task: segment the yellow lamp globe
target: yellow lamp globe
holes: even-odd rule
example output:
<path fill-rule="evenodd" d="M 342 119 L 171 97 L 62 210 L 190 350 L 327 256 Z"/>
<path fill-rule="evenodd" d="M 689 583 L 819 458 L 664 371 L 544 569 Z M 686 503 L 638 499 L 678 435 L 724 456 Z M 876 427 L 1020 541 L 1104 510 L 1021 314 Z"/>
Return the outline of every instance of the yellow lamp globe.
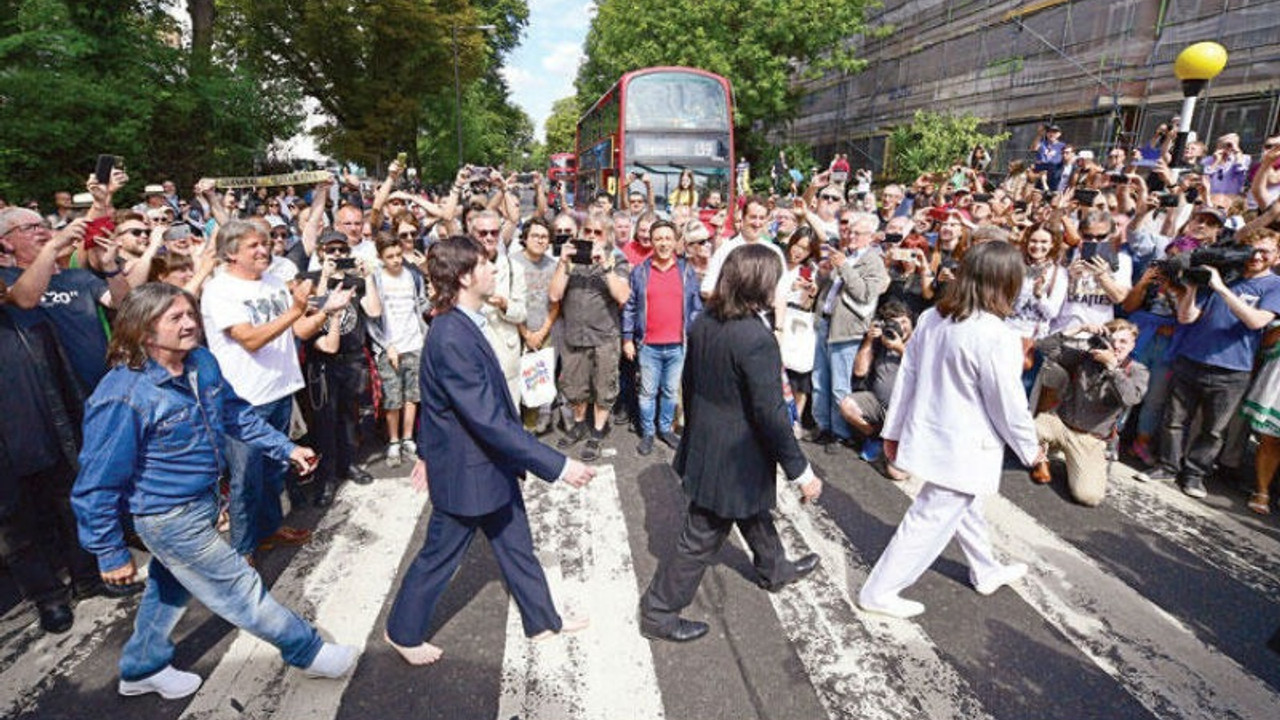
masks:
<path fill-rule="evenodd" d="M 1221 45 L 1215 42 L 1200 42 L 1185 48 L 1177 57 L 1174 64 L 1174 74 L 1180 80 L 1209 80 L 1218 75 L 1224 69 L 1228 56 L 1226 49 Z"/>

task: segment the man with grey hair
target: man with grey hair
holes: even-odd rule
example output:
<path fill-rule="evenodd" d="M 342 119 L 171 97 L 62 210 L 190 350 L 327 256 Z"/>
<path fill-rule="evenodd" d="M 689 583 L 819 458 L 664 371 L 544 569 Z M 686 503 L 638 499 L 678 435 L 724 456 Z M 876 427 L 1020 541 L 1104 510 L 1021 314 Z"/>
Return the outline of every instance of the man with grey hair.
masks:
<path fill-rule="evenodd" d="M 112 307 L 130 291 L 120 262 L 118 245 L 109 238 L 102 238 L 98 246 L 86 254 L 94 258 L 97 270 L 58 267 L 58 258 L 85 236 L 86 220 L 75 220 L 56 233 L 51 231 L 39 213 L 25 208 L 13 207 L 0 211 L 0 248 L 14 260 L 14 266 L 0 268 L 0 280 L 8 285 L 12 317 L 19 326 L 25 328 L 46 319 L 53 327 L 86 396 L 108 370 L 105 363 L 107 336 L 98 315 L 98 306 Z"/>
<path fill-rule="evenodd" d="M 1119 238 L 1115 237 L 1117 228 L 1110 211 L 1094 209 L 1087 212 L 1079 225 L 1080 244 L 1071 250 L 1068 269 L 1069 283 L 1066 301 L 1050 328 L 1050 332 L 1059 332 L 1072 325 L 1102 325 L 1115 318 L 1115 305 L 1123 301 L 1132 285 L 1133 260 L 1128 250 L 1122 247 Z"/>
<path fill-rule="evenodd" d="M 819 283 L 816 310 L 819 314 L 817 329 L 818 343 L 813 373 L 813 414 L 819 430 L 818 440 L 830 451 L 836 450 L 835 442 L 849 443 L 852 439 L 852 429 L 839 413 L 839 400 L 851 392 L 854 361 L 863 337 L 869 328 L 880 297 L 889 287 L 890 277 L 880 249 L 874 245 L 879 219 L 874 214 L 844 209 L 838 213 L 840 248 L 823 247 L 824 263 L 830 263 L 831 270 Z"/>
<path fill-rule="evenodd" d="M 272 260 L 270 239 L 251 222 L 233 220 L 220 227 L 217 240 L 224 271 L 208 282 L 202 294 L 201 308 L 208 344 L 232 388 L 271 426 L 286 433 L 291 415 L 293 394 L 304 385 L 294 340 L 295 334 L 304 340 L 321 331 L 328 314 L 341 308 L 309 313 L 306 299 L 313 283 L 304 280 L 291 293 L 283 280 L 267 272 Z M 261 451 L 228 437 L 227 452 L 231 475 L 231 544 L 238 553 L 248 556 L 260 547 L 265 550 L 280 544 L 299 544 L 307 541 L 311 533 L 282 526 L 283 513 L 280 498 L 288 468 L 271 460 Z"/>

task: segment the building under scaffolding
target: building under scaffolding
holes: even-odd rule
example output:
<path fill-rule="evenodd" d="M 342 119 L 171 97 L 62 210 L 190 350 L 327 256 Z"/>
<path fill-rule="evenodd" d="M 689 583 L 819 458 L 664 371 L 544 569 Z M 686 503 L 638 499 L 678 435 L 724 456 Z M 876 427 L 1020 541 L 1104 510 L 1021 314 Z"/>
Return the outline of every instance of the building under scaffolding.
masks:
<path fill-rule="evenodd" d="M 894 29 L 883 37 L 851 38 L 856 54 L 869 63 L 860 74 L 831 74 L 800 86 L 804 94 L 800 116 L 777 140 L 807 144 L 824 160 L 837 152 L 848 152 L 851 163 L 882 170 L 887 156 L 886 137 L 893 127 L 909 121 L 916 110 L 967 112 L 984 119 L 992 130 L 1011 132 L 1011 138 L 997 153 L 998 162 L 1024 155 L 1040 123 L 1051 120 L 1063 127 L 1065 140 L 1102 156 L 1113 145 L 1131 147 L 1148 139 L 1156 127 L 1179 112 L 1182 92 L 1172 72 L 1173 59 L 1189 44 L 1210 39 L 1229 51 L 1228 67 L 1203 92 L 1192 127 L 1201 139 L 1237 131 L 1246 152 L 1258 153 L 1264 136 L 1276 132 L 1280 98 L 1280 0 L 884 0 L 881 9 L 872 11 L 867 24 Z"/>

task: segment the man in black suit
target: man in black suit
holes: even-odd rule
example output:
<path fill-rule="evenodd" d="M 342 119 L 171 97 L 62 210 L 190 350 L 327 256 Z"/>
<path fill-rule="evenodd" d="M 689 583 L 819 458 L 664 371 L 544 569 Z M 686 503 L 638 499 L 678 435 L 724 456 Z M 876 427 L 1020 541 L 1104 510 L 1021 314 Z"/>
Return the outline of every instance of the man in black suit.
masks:
<path fill-rule="evenodd" d="M 452 237 L 434 244 L 428 254 L 428 273 L 436 295 L 437 314 L 427 334 L 420 371 L 422 412 L 418 439 L 419 457 L 411 476 L 415 487 L 429 490 L 433 508 L 424 545 L 406 573 L 388 619 L 386 639 L 412 665 L 430 664 L 439 658 L 443 650 L 425 641 L 435 606 L 458 567 L 477 529 L 487 536 L 506 583 L 519 608 L 526 635 L 537 640 L 586 627 L 586 619 L 561 618 L 553 604 L 545 576 L 533 552 L 531 535 L 518 480 L 526 471 L 549 480 L 561 479 L 581 488 L 593 478 L 596 471 L 542 444 L 523 429 L 507 387 L 506 379 L 489 342 L 481 307 L 495 287 L 495 270 L 477 244 L 467 237 Z"/>
<path fill-rule="evenodd" d="M 697 639 L 709 631 L 706 623 L 682 619 L 678 613 L 691 603 L 705 570 L 736 523 L 751 550 L 761 586 L 774 593 L 814 570 L 819 558 L 811 553 L 794 562 L 787 560 L 769 512 L 776 502 L 776 467 L 778 463 L 806 501 L 817 500 L 822 487 L 794 438 L 790 416 L 782 392 L 782 367 L 779 346 L 761 314 L 770 308 L 782 268 L 774 249 L 752 243 L 733 250 L 727 257 L 706 311 L 695 321 L 689 334 L 683 380 L 686 426 L 673 464 L 691 501 L 675 555 L 661 564 L 640 603 L 641 631 L 646 637 L 681 642 Z"/>

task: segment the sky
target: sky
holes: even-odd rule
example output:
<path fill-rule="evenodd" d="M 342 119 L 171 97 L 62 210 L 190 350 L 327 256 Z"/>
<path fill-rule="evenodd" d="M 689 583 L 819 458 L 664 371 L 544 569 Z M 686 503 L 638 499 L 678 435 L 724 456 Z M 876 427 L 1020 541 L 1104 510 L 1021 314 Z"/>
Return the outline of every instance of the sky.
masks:
<path fill-rule="evenodd" d="M 533 121 L 536 138 L 545 139 L 545 123 L 554 101 L 573 94 L 573 83 L 581 60 L 584 42 L 595 7 L 594 0 L 528 0 L 529 22 L 520 46 L 511 54 L 501 72 L 509 84 L 513 102 L 524 110 Z"/>

